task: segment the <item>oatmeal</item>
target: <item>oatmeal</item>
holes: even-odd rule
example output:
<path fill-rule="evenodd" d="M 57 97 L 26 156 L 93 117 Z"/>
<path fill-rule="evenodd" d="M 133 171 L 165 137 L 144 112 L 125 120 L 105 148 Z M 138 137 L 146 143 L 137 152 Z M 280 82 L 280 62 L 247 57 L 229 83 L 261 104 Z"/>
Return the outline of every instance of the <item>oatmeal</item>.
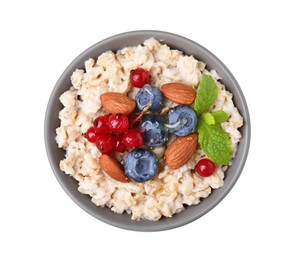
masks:
<path fill-rule="evenodd" d="M 61 95 L 60 100 L 64 107 L 59 113 L 60 125 L 56 130 L 56 139 L 58 146 L 66 151 L 65 157 L 60 163 L 61 170 L 76 179 L 79 184 L 78 190 L 82 193 L 92 197 L 92 202 L 101 207 L 108 207 L 113 211 L 120 214 L 125 212 L 131 215 L 132 220 L 146 219 L 155 221 L 163 217 L 170 217 L 184 210 L 185 205 L 194 205 L 200 203 L 202 198 L 208 197 L 213 189 L 223 186 L 224 174 L 228 166 L 216 163 L 214 173 L 207 177 L 197 174 L 197 163 L 203 158 L 207 158 L 206 154 L 199 144 L 194 148 L 195 152 L 189 155 L 186 162 L 174 169 L 164 162 L 166 151 L 180 137 L 170 132 L 176 125 L 169 129 L 169 133 L 164 133 L 164 143 L 145 139 L 146 150 L 145 154 L 152 169 L 156 168 L 156 174 L 148 168 L 149 180 L 142 182 L 135 181 L 126 179 L 119 181 L 109 176 L 100 165 L 100 158 L 102 154 L 95 143 L 88 141 L 87 131 L 93 124 L 96 117 L 108 114 L 101 100 L 101 95 L 110 92 L 123 93 L 134 101 L 140 89 L 132 87 L 130 81 L 131 71 L 137 68 L 142 68 L 149 73 L 149 87 L 154 85 L 159 93 L 163 85 L 175 82 L 191 86 L 196 92 L 203 75 L 210 75 L 215 81 L 218 91 L 217 98 L 208 111 L 224 111 L 227 115 L 227 120 L 221 123 L 221 127 L 228 135 L 230 142 L 230 157 L 234 158 L 237 146 L 241 139 L 241 134 L 238 129 L 243 125 L 243 119 L 234 105 L 232 99 L 232 94 L 219 82 L 220 78 L 216 71 L 208 71 L 204 63 L 196 60 L 193 56 L 187 56 L 178 50 L 174 50 L 154 39 L 150 38 L 144 41 L 143 45 L 124 48 L 115 53 L 108 51 L 100 55 L 96 61 L 91 58 L 85 62 L 85 69 L 76 69 L 71 77 L 72 87 Z M 157 121 L 172 111 L 187 110 L 171 100 L 165 98 L 162 107 L 158 105 L 159 114 L 153 113 Z M 131 165 L 130 157 L 131 149 L 125 149 L 121 140 L 119 146 L 113 153 L 115 160 L 122 165 Z M 141 120 L 146 126 L 145 118 L 153 117 L 148 106 L 148 110 Z M 126 118 L 116 117 L 116 122 L 126 122 Z M 137 104 L 143 109 L 142 99 Z M 185 134 L 196 135 L 193 131 Z M 184 132 L 179 130 L 175 133 Z"/>

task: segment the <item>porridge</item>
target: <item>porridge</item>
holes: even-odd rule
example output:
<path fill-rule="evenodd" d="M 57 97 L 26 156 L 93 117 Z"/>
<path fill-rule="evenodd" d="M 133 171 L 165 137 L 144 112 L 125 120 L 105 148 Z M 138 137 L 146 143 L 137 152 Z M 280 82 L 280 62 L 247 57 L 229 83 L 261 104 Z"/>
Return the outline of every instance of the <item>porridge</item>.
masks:
<path fill-rule="evenodd" d="M 79 185 L 78 189 L 81 193 L 89 195 L 97 206 L 108 207 L 113 211 L 120 214 L 125 212 L 131 215 L 132 220 L 145 219 L 155 221 L 163 217 L 170 217 L 184 210 L 185 205 L 194 205 L 200 203 L 202 198 L 208 197 L 213 189 L 223 186 L 224 175 L 236 152 L 237 146 L 241 139 L 239 128 L 243 125 L 243 119 L 232 100 L 232 94 L 224 88 L 216 71 L 206 69 L 206 64 L 169 47 L 150 37 L 141 45 L 123 48 L 115 53 L 108 51 L 102 54 L 95 60 L 91 58 L 85 61 L 85 69 L 76 69 L 71 77 L 72 87 L 60 96 L 60 100 L 64 107 L 59 113 L 60 125 L 56 130 L 56 139 L 58 146 L 66 151 L 65 157 L 60 163 L 60 170 L 76 179 Z"/>

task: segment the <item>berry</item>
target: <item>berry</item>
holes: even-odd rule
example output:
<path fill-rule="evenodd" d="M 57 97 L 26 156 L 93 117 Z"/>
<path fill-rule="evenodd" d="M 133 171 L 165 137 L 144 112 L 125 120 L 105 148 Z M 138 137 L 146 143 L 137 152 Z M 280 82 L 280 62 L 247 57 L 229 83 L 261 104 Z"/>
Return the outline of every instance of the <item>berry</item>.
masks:
<path fill-rule="evenodd" d="M 115 140 L 113 136 L 111 134 L 107 133 L 108 134 L 103 134 L 98 137 L 96 141 L 96 145 L 98 149 L 99 149 L 102 154 L 108 154 L 112 151 L 115 146 Z"/>
<path fill-rule="evenodd" d="M 141 120 L 142 119 L 140 119 L 136 121 L 135 121 L 139 115 L 137 114 L 130 114 L 128 117 L 130 124 L 130 126 L 134 128 L 134 127 L 138 127 Z"/>
<path fill-rule="evenodd" d="M 139 148 L 133 150 L 129 153 L 125 159 L 124 167 L 125 169 L 125 174 L 132 180 L 136 182 L 144 182 L 149 180 L 155 177 L 158 172 L 158 163 L 157 159 L 153 154 L 151 151 L 145 149 Z"/>
<path fill-rule="evenodd" d="M 130 76 L 130 82 L 132 86 L 140 88 L 143 87 L 144 84 L 148 83 L 149 79 L 149 75 L 148 71 L 147 71 L 142 68 L 138 68 L 136 69 L 131 71 Z"/>
<path fill-rule="evenodd" d="M 91 143 L 95 143 L 97 139 L 98 136 L 97 129 L 95 126 L 91 126 L 93 127 L 90 127 L 87 131 L 85 135 L 86 139 Z"/>
<path fill-rule="evenodd" d="M 179 136 L 185 136 L 191 133 L 195 130 L 197 123 L 197 116 L 194 110 L 188 106 L 184 105 L 179 105 L 175 107 L 170 109 L 168 113 L 168 124 L 166 125 L 171 133 L 174 133 Z"/>
<path fill-rule="evenodd" d="M 105 114 L 107 115 L 97 117 L 94 121 L 94 124 L 96 128 L 97 133 L 100 134 L 104 134 L 108 132 L 109 131 L 108 120 L 110 116 L 110 114 Z"/>
<path fill-rule="evenodd" d="M 138 147 L 142 146 L 144 142 L 144 138 L 143 134 L 140 130 L 139 128 L 132 128 L 134 129 L 130 129 L 123 135 L 122 140 L 123 144 L 124 143 L 127 148 L 131 148 Z"/>
<path fill-rule="evenodd" d="M 216 167 L 214 163 L 210 160 L 206 158 L 200 159 L 196 166 L 198 174 L 203 177 L 207 177 L 212 175 L 214 172 Z"/>
<path fill-rule="evenodd" d="M 118 152 L 122 153 L 126 150 L 126 146 L 122 141 L 122 137 L 124 136 L 120 135 L 117 135 L 115 138 L 115 145 L 114 150 Z"/>
<path fill-rule="evenodd" d="M 137 108 L 142 111 L 144 108 L 150 104 L 151 104 L 151 107 L 148 109 L 151 111 L 157 111 L 161 109 L 163 104 L 163 96 L 161 92 L 157 87 L 149 85 L 150 84 L 145 84 L 138 92 L 135 97 Z"/>
<path fill-rule="evenodd" d="M 129 120 L 127 116 L 117 113 L 119 114 L 114 114 L 109 117 L 108 125 L 110 130 L 115 133 L 118 134 L 124 133 L 127 130 L 129 126 Z"/>
<path fill-rule="evenodd" d="M 165 119 L 164 117 L 160 115 L 150 114 L 145 114 L 142 119 L 140 126 L 144 132 L 144 143 L 148 146 L 154 147 L 158 146 L 162 146 L 166 141 L 168 136 L 168 132 L 165 126 Z"/>

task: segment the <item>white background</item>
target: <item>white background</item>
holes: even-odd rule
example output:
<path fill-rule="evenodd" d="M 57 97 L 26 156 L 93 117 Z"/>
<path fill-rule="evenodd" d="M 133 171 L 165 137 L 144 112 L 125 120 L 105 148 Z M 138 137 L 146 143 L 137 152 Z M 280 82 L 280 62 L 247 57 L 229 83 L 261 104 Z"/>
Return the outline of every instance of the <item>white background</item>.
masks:
<path fill-rule="evenodd" d="M 0 54 L 1 158 L 0 198 L 1 202 L 0 225 L 0 259 L 198 259 L 290 259 L 290 210 L 291 171 L 290 158 L 290 111 L 291 91 L 290 66 L 291 54 L 290 27 L 291 23 L 289 1 L 156 1 L 121 0 L 117 1 L 28 1 L 0 1 Z M 152 29 L 169 31 L 192 39 L 215 53 L 230 69 L 240 84 L 249 105 L 252 123 L 252 137 L 250 153 L 242 175 L 233 189 L 217 207 L 195 222 L 174 230 L 151 233 L 134 232 L 119 229 L 100 222 L 83 211 L 66 195 L 55 178 L 46 157 L 43 134 L 44 115 L 49 96 L 58 78 L 69 63 L 86 48 L 105 38 L 118 33 L 140 29 Z"/>

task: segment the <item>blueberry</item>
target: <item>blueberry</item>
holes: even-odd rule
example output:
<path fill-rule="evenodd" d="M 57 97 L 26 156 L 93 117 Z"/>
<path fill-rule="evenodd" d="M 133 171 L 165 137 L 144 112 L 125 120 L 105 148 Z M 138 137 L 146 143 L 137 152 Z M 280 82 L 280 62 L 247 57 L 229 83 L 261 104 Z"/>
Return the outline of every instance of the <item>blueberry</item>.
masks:
<path fill-rule="evenodd" d="M 145 84 L 138 92 L 136 95 L 135 100 L 136 100 L 137 108 L 142 111 L 147 105 L 152 104 L 150 108 L 148 109 L 151 111 L 157 111 L 161 109 L 163 105 L 163 96 L 161 92 L 157 87 L 149 85 L 150 84 Z"/>
<path fill-rule="evenodd" d="M 168 124 L 166 125 L 171 133 L 174 133 L 179 136 L 185 136 L 191 133 L 195 130 L 197 123 L 197 116 L 194 110 L 188 106 L 184 105 L 179 105 L 175 107 L 170 109 L 168 113 Z"/>
<path fill-rule="evenodd" d="M 136 182 L 144 182 L 149 180 L 155 177 L 158 171 L 158 163 L 157 159 L 153 154 L 151 151 L 141 148 L 136 148 L 129 153 L 125 159 L 124 167 L 125 169 L 125 174 L 132 180 Z"/>
<path fill-rule="evenodd" d="M 161 146 L 166 142 L 168 135 L 168 131 L 166 127 L 165 126 L 165 119 L 164 117 L 160 115 L 150 114 L 145 114 L 142 119 L 140 126 L 144 132 L 144 141 L 145 145 L 153 147 L 160 146 Z"/>

